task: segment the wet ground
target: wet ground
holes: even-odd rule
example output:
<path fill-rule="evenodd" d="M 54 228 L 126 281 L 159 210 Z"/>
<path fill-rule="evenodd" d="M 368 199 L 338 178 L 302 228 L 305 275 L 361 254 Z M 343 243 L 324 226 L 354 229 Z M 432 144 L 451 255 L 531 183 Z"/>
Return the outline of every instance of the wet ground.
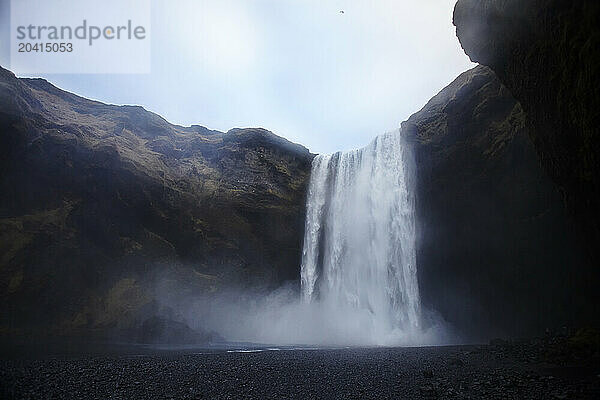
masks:
<path fill-rule="evenodd" d="M 133 347 L 96 350 L 84 355 L 79 350 L 42 356 L 20 352 L 3 357 L 0 363 L 0 397 L 7 399 L 156 399 L 244 399 L 394 399 L 430 398 L 453 399 L 600 399 L 600 371 L 596 362 L 573 359 L 560 354 L 548 355 L 549 350 L 537 344 L 514 344 L 500 343 L 495 345 L 406 348 L 356 348 L 332 349 L 254 348 L 245 346 L 205 349 L 182 348 L 168 349 Z"/>

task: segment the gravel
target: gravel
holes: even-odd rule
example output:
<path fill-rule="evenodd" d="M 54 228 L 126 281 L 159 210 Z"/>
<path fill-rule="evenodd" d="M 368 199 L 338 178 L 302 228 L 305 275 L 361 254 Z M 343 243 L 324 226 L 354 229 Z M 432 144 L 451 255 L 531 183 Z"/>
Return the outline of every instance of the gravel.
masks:
<path fill-rule="evenodd" d="M 0 363 L 0 397 L 7 399 L 159 399 L 379 399 L 439 398 L 444 399 L 591 399 L 600 398 L 600 371 L 597 365 L 558 365 L 541 361 L 534 351 L 529 352 L 517 347 L 510 348 L 489 345 L 407 348 L 288 349 L 243 352 L 221 349 L 154 350 L 139 348 L 125 352 L 81 355 L 4 357 Z"/>

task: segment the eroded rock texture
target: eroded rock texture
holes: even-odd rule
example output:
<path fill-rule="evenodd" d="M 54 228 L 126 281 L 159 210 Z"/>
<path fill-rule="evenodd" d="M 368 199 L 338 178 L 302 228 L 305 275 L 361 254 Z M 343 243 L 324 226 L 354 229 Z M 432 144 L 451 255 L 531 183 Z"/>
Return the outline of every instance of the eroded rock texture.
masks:
<path fill-rule="evenodd" d="M 157 315 L 178 320 L 171 310 L 162 310 L 157 292 L 198 294 L 217 290 L 224 285 L 260 285 L 270 287 L 298 278 L 304 221 L 305 195 L 312 156 L 305 147 L 287 141 L 263 129 L 234 129 L 224 134 L 200 126 L 184 127 L 174 125 L 140 107 L 107 105 L 67 93 L 40 79 L 17 79 L 10 71 L 0 70 L 0 333 L 17 334 L 40 330 L 45 334 L 79 334 L 130 329 Z"/>
<path fill-rule="evenodd" d="M 596 305 L 588 302 L 596 288 L 585 276 L 573 271 L 589 271 L 589 267 L 564 209 L 560 193 L 541 167 L 535 150 L 528 136 L 528 129 L 521 106 L 488 67 L 479 66 L 464 73 L 432 99 L 425 107 L 402 124 L 402 132 L 414 143 L 417 169 L 417 206 L 420 228 L 418 258 L 418 269 L 422 300 L 427 307 L 437 311 L 467 339 L 484 340 L 497 335 L 519 336 L 543 333 L 546 328 L 554 330 L 564 325 L 570 326 L 584 324 Z"/>
<path fill-rule="evenodd" d="M 466 53 L 474 61 L 491 67 L 503 83 L 520 102 L 527 116 L 526 123 L 539 157 L 546 171 L 562 192 L 566 205 L 580 227 L 580 240 L 586 243 L 589 254 L 596 264 L 600 261 L 600 145 L 599 137 L 600 105 L 600 2 L 593 0 L 568 1 L 564 0 L 459 0 L 455 7 L 454 18 L 458 37 Z"/>

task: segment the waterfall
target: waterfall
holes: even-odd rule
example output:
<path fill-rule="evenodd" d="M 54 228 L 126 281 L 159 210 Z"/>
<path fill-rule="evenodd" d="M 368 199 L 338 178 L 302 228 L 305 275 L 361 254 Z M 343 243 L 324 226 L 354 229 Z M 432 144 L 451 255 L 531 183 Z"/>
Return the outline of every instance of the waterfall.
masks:
<path fill-rule="evenodd" d="M 331 155 L 318 155 L 313 161 L 308 193 L 301 274 L 302 296 L 305 302 L 326 304 L 344 310 L 358 310 L 368 317 L 368 328 L 376 332 L 414 332 L 420 328 L 420 303 L 416 269 L 415 226 L 415 203 L 413 187 L 413 162 L 410 150 L 397 131 L 379 136 L 365 148 Z"/>

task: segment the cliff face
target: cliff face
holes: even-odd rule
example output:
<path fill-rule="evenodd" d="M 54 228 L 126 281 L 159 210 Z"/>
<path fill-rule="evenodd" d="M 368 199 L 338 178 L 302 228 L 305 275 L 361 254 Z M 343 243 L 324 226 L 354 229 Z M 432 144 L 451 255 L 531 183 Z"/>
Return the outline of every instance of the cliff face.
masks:
<path fill-rule="evenodd" d="M 198 340 L 180 316 L 161 302 L 161 293 L 175 293 L 179 296 L 216 292 L 225 285 L 264 285 L 273 287 L 299 276 L 306 190 L 312 157 L 308 150 L 261 129 L 236 129 L 223 133 L 197 126 L 179 127 L 139 107 L 106 105 L 67 93 L 42 80 L 20 79 L 0 68 L 0 334 L 38 333 L 75 335 L 120 332 L 142 336 L 140 340 Z M 539 148 L 531 143 L 531 120 L 490 68 L 481 66 L 465 72 L 402 125 L 402 132 L 415 147 L 419 227 L 418 272 L 423 304 L 437 312 L 467 338 L 481 339 L 496 335 L 525 335 L 568 325 L 584 325 L 595 318 L 597 271 L 588 263 L 566 215 L 561 194 L 540 165 Z"/>
<path fill-rule="evenodd" d="M 529 138 L 525 117 L 520 105 L 489 68 L 480 66 L 464 73 L 432 99 L 425 107 L 402 124 L 402 133 L 414 144 L 417 169 L 417 209 L 420 225 L 418 257 L 418 271 L 422 300 L 427 307 L 437 311 L 467 339 L 487 339 L 496 335 L 520 336 L 543 332 L 547 328 L 554 329 L 579 324 L 591 315 L 594 305 L 589 303 L 596 287 L 580 275 L 571 272 L 589 269 L 565 212 L 559 192 L 544 172 Z"/>
<path fill-rule="evenodd" d="M 560 189 L 570 213 L 581 227 L 581 240 L 585 242 L 592 259 L 597 263 L 600 259 L 600 218 L 598 212 L 600 205 L 600 147 L 599 131 L 600 119 L 600 46 L 600 3 L 595 0 L 566 1 L 562 0 L 485 0 L 459 0 L 455 7 L 454 18 L 458 37 L 465 51 L 473 61 L 489 66 L 522 105 L 527 116 L 526 121 L 529 134 L 544 168 Z"/>
<path fill-rule="evenodd" d="M 198 292 L 217 291 L 223 284 L 272 286 L 297 278 L 300 263 L 306 189 L 312 156 L 304 147 L 289 142 L 263 129 L 234 129 L 224 134 L 198 126 L 184 127 L 174 125 L 140 107 L 107 105 L 64 92 L 41 79 L 16 79 L 8 70 L 0 71 L 0 333 L 16 334 L 43 328 L 45 333 L 72 334 L 130 329 L 157 315 L 178 319 L 162 309 L 155 288 L 159 282 L 172 290 Z"/>

